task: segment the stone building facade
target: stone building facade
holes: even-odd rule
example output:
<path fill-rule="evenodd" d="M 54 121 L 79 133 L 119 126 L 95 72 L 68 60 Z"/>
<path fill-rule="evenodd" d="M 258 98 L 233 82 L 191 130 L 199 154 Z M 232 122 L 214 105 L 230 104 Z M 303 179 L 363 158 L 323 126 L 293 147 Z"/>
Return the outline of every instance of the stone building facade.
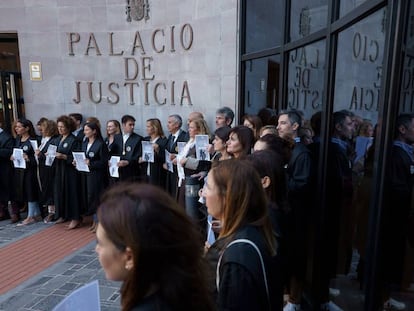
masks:
<path fill-rule="evenodd" d="M 216 108 L 226 105 L 236 110 L 238 54 L 237 38 L 238 32 L 238 0 L 195 1 L 191 0 L 177 1 L 65 0 L 22 1 L 24 0 L 0 2 L 0 38 L 12 35 L 17 38 L 18 52 L 15 71 L 21 71 L 21 94 L 24 104 L 21 114 L 35 122 L 41 117 L 55 118 L 60 115 L 75 112 L 82 113 L 85 117 L 96 116 L 103 122 L 114 118 L 118 119 L 124 114 L 131 114 L 137 118 L 136 132 L 144 132 L 146 118 L 157 117 L 164 123 L 170 114 L 177 113 L 185 117 L 192 111 L 201 111 L 212 126 Z"/>

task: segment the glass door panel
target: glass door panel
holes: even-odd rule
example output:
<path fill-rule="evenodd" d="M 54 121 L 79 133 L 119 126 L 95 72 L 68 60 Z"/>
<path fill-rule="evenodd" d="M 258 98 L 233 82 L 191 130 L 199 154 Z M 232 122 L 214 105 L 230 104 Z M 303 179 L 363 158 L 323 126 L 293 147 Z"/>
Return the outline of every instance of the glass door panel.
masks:
<path fill-rule="evenodd" d="M 379 164 L 374 163 L 375 129 L 378 122 L 378 110 L 385 42 L 385 9 L 381 9 L 338 34 L 333 111 L 328 149 L 326 189 L 326 206 L 324 226 L 327 237 L 324 242 L 329 259 L 326 263 L 325 280 L 329 280 L 329 287 L 325 294 L 329 293 L 331 299 L 344 310 L 364 310 L 365 269 L 370 264 L 367 260 L 367 245 L 372 242 L 367 240 L 369 226 L 370 204 L 372 192 L 374 167 Z"/>
<path fill-rule="evenodd" d="M 0 72 L 0 121 L 3 125 L 4 129 L 10 132 L 13 132 L 12 126 L 14 121 L 18 118 L 24 116 L 24 109 L 23 102 L 22 89 L 21 74 L 16 72 L 12 73 L 8 72 Z"/>
<path fill-rule="evenodd" d="M 277 104 L 279 99 L 279 87 L 280 65 L 280 55 L 273 55 L 273 56 L 247 61 L 245 63 L 245 85 L 243 114 L 259 114 L 260 111 L 268 110 L 273 111 L 277 108 Z"/>

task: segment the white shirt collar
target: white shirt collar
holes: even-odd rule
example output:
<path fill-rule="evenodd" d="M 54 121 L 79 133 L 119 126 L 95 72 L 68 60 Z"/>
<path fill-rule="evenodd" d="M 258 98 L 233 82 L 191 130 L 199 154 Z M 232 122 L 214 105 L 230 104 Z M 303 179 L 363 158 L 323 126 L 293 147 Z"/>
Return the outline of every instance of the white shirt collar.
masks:
<path fill-rule="evenodd" d="M 123 136 L 123 142 L 125 143 L 127 141 L 131 134 L 129 133 L 124 133 Z"/>
<path fill-rule="evenodd" d="M 179 129 L 174 133 L 172 135 L 174 139 L 174 143 L 176 141 L 180 133 L 181 129 Z"/>

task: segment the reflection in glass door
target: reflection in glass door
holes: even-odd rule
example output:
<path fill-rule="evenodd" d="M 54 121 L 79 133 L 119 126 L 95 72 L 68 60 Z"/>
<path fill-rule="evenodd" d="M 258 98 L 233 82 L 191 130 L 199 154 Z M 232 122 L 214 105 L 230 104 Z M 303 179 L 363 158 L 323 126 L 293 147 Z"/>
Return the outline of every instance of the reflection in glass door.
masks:
<path fill-rule="evenodd" d="M 12 125 L 15 120 L 20 117 L 24 116 L 24 112 L 22 90 L 21 74 L 17 72 L 0 72 L 0 122 L 3 126 L 4 129 L 10 132 L 12 131 Z"/>
<path fill-rule="evenodd" d="M 245 114 L 259 114 L 259 117 L 265 110 L 269 115 L 269 119 L 271 119 L 275 110 L 277 107 L 279 96 L 278 91 L 280 71 L 280 55 L 275 55 L 269 57 L 252 60 L 246 62 L 245 71 L 245 84 L 244 99 L 245 101 L 242 113 Z M 271 123 L 263 122 L 265 124 L 274 124 L 274 121 L 268 121 Z"/>
<path fill-rule="evenodd" d="M 388 163 L 376 163 L 377 155 L 382 152 L 375 144 L 375 127 L 381 123 L 379 117 L 381 88 L 383 79 L 384 55 L 386 36 L 386 8 L 383 8 L 343 31 L 339 33 L 337 47 L 333 114 L 328 149 L 326 191 L 325 232 L 330 234 L 324 243 L 325 255 L 330 256 L 326 263 L 332 265 L 325 275 L 326 284 L 325 289 L 326 298 L 329 292 L 332 300 L 344 310 L 363 310 L 365 302 L 364 295 L 367 283 L 367 272 L 372 264 L 372 258 L 368 258 L 368 251 L 376 241 L 368 240 L 370 217 L 378 207 L 371 203 L 377 194 L 372 191 L 375 182 L 373 178 L 376 167 L 385 164 L 388 168 L 391 163 L 401 164 L 402 160 L 392 160 Z M 402 236 L 409 213 L 408 203 L 402 212 L 402 205 L 397 201 L 389 202 L 392 177 L 396 175 L 387 168 L 384 201 L 384 210 L 381 223 L 381 255 L 376 259 L 381 265 L 380 274 L 381 284 L 378 284 L 382 296 L 378 298 L 379 310 L 412 310 L 412 295 L 408 291 L 413 281 L 412 265 L 406 264 L 404 255 L 409 246 Z M 407 122 L 407 132 L 412 123 Z M 404 285 L 401 275 L 405 275 Z M 414 118 L 412 125 L 414 134 Z M 403 182 L 407 187 L 409 182 Z M 332 297 L 336 292 L 338 297 Z"/>

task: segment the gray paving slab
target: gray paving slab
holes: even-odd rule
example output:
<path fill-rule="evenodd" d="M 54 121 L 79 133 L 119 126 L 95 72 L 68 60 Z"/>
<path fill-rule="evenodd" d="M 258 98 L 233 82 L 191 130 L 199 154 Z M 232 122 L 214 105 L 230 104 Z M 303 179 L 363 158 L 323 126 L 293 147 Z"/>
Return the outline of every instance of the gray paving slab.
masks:
<path fill-rule="evenodd" d="M 113 282 L 105 279 L 105 275 L 100 265 L 94 250 L 96 242 L 92 242 L 82 248 L 76 251 L 55 264 L 6 293 L 0 297 L 0 311 L 44 311 L 53 310 L 54 307 L 74 290 L 94 280 L 98 280 L 99 284 L 102 311 L 119 311 L 120 307 L 119 282 Z M 0 221 L 0 248 L 38 232 L 50 226 L 50 224 L 38 223 L 28 226 L 18 227 L 9 223 L 9 221 Z"/>
<path fill-rule="evenodd" d="M 18 226 L 15 224 L 11 224 L 9 220 L 0 221 L 0 247 L 4 247 L 11 243 L 16 242 L 16 241 L 31 235 L 51 226 L 51 223 L 47 224 L 40 222 L 35 223 L 31 225 L 25 226 Z"/>

